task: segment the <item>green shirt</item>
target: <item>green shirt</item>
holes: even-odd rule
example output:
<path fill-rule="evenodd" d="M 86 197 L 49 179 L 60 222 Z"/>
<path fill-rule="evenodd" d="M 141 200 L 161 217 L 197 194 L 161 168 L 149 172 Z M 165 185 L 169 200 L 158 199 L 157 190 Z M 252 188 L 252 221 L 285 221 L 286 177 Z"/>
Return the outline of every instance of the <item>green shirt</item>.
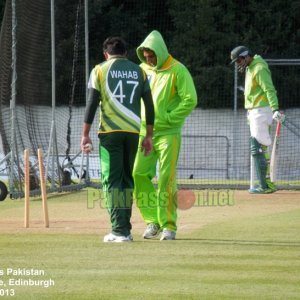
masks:
<path fill-rule="evenodd" d="M 91 73 L 89 81 L 88 88 L 97 90 L 100 94 L 100 116 L 99 133 L 105 132 L 122 131 L 137 133 L 140 131 L 140 122 L 141 100 L 150 90 L 149 84 L 145 73 L 139 66 L 125 58 L 113 58 L 94 67 Z"/>
<path fill-rule="evenodd" d="M 273 111 L 278 109 L 278 100 L 276 91 L 271 78 L 271 73 L 267 64 L 260 55 L 255 55 L 250 65 L 246 68 L 245 87 L 245 108 L 249 109 L 270 106 Z"/>

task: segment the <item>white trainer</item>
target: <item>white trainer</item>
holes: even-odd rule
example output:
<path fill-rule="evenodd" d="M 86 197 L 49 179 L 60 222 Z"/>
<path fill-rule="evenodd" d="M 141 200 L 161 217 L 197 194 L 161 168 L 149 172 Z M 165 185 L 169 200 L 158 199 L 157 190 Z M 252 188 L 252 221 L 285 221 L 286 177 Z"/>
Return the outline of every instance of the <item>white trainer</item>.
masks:
<path fill-rule="evenodd" d="M 133 241 L 133 238 L 131 234 L 127 236 L 118 236 L 112 233 L 108 233 L 110 234 L 105 235 L 103 241 L 104 242 L 117 242 L 115 243 L 129 242 Z"/>
<path fill-rule="evenodd" d="M 161 229 L 159 225 L 154 223 L 149 223 L 151 224 L 148 224 L 146 229 L 143 234 L 144 239 L 150 239 L 154 238 L 159 235 L 159 234 L 161 231 Z"/>
<path fill-rule="evenodd" d="M 164 229 L 161 236 L 160 240 L 162 241 L 163 240 L 175 240 L 176 234 L 176 232 Z"/>

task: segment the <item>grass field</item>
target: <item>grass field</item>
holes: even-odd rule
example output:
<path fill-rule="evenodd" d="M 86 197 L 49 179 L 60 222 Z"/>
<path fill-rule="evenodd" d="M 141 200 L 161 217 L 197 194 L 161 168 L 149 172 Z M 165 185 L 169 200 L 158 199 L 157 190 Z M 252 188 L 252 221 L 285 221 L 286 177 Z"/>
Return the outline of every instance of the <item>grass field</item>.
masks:
<path fill-rule="evenodd" d="M 103 235 L 109 231 L 108 213 L 95 202 L 94 208 L 87 208 L 87 191 L 73 193 L 54 195 L 48 197 L 50 228 L 44 228 L 40 197 L 31 200 L 31 228 L 23 228 L 24 200 L 6 200 L 0 203 L 0 299 L 189 299 L 300 299 L 300 191 L 280 191 L 271 195 L 250 195 L 243 191 L 234 191 L 232 205 L 207 205 L 203 203 L 188 210 L 179 210 L 177 241 L 142 240 L 141 235 L 145 227 L 135 207 L 132 218 L 134 242 L 122 244 L 106 244 L 102 242 Z M 10 274 L 15 270 L 41 273 L 34 275 Z M 25 286 L 24 282 L 30 279 L 43 285 L 38 286 Z M 14 290 L 15 296 L 1 296 Z M 45 288 L 46 282 L 55 284 Z"/>

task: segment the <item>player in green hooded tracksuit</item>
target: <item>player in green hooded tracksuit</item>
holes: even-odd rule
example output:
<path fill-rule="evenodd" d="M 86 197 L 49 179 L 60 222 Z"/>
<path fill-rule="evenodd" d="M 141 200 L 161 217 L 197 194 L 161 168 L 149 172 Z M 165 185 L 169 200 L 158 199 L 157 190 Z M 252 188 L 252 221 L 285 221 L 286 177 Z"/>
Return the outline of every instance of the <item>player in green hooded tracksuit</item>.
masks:
<path fill-rule="evenodd" d="M 145 231 L 144 238 L 151 238 L 155 236 L 163 229 L 162 239 L 175 239 L 175 235 L 177 228 L 176 173 L 176 169 L 181 143 L 181 130 L 186 118 L 196 106 L 197 102 L 197 96 L 193 80 L 189 72 L 185 66 L 169 54 L 167 47 L 161 35 L 158 31 L 154 31 L 149 34 L 141 45 L 137 49 L 137 55 L 141 62 L 141 66 L 148 76 L 154 104 L 155 116 L 153 139 L 153 151 L 149 156 L 145 157 L 138 151 L 134 167 L 133 174 L 135 185 L 135 197 L 142 216 L 147 225 L 155 225 L 154 232 Z M 156 176 L 156 171 L 157 161 L 159 164 L 159 172 L 158 187 L 156 191 L 151 180 Z M 145 116 L 142 111 L 142 119 L 140 137 L 140 144 L 145 134 Z"/>
<path fill-rule="evenodd" d="M 244 93 L 245 101 L 245 108 L 248 112 L 248 117 L 251 135 L 250 140 L 250 150 L 256 166 L 256 172 L 259 182 L 259 186 L 254 188 L 249 189 L 249 193 L 255 193 L 259 194 L 264 193 L 271 193 L 277 190 L 273 182 L 271 182 L 270 177 L 269 163 L 270 157 L 268 150 L 268 146 L 271 145 L 270 128 L 273 119 L 283 123 L 284 117 L 279 111 L 277 94 L 273 84 L 270 70 L 265 60 L 259 55 L 252 55 L 248 48 L 244 46 L 238 46 L 232 50 L 231 55 L 232 63 L 236 61 L 239 72 L 245 72 L 245 89 Z"/>

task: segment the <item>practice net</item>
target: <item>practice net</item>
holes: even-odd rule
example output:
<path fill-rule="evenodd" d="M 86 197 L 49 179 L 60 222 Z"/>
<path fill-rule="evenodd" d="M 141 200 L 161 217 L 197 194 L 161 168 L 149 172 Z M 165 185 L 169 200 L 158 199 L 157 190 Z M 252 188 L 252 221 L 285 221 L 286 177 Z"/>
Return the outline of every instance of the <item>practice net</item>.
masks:
<path fill-rule="evenodd" d="M 31 190 L 39 192 L 39 175 L 37 165 L 37 149 L 42 148 L 46 157 L 48 188 L 57 191 L 81 188 L 95 182 L 99 185 L 101 171 L 97 148 L 99 142 L 97 135 L 97 113 L 91 130 L 95 151 L 88 157 L 82 157 L 80 150 L 80 139 L 86 98 L 85 15 L 85 0 L 55 1 L 55 103 L 53 107 L 51 63 L 51 1 L 37 0 L 16 1 L 15 9 L 16 17 L 16 27 L 12 29 L 12 0 L 7 0 L 1 28 L 0 43 L 0 162 L 0 180 L 8 185 L 13 198 L 23 196 L 23 149 L 30 149 L 31 175 Z M 194 66 L 192 57 L 179 52 L 176 47 L 176 33 L 185 32 L 184 24 L 179 23 L 175 25 L 176 17 L 170 1 L 153 1 L 154 8 L 147 1 L 111 1 L 103 2 L 91 1 L 89 27 L 92 34 L 90 38 L 90 58 L 89 71 L 97 63 L 102 62 L 101 44 L 108 35 L 121 35 L 127 40 L 129 47 L 129 58 L 138 63 L 134 50 L 151 30 L 156 29 L 160 30 L 164 36 L 171 54 L 187 66 L 193 75 L 199 95 L 199 105 L 187 119 L 182 132 L 182 146 L 178 164 L 178 183 L 182 186 L 197 188 L 248 188 L 250 173 L 249 130 L 243 105 L 243 96 L 241 89 L 244 84 L 242 75 L 236 75 L 232 66 Z M 270 63 L 274 83 L 277 89 L 281 108 L 285 110 L 287 117 L 294 123 L 296 131 L 300 132 L 299 83 L 295 82 L 296 78 L 300 78 L 300 69 L 297 61 L 286 64 Z M 300 138 L 287 128 L 283 127 L 279 148 L 278 185 L 283 188 L 300 188 Z M 14 126 L 12 131 L 12 54 L 14 46 L 16 53 L 16 98 Z M 219 107 L 202 106 L 203 102 L 209 103 L 213 99 L 218 99 Z M 201 80 L 205 77 L 211 78 L 210 86 L 203 85 Z M 16 44 L 12 46 L 12 33 L 15 29 Z M 165 19 L 157 16 L 168 12 L 172 12 Z M 10 157 L 13 139 L 15 157 Z M 193 53 L 197 53 L 199 45 L 195 41 Z M 210 61 L 214 61 L 216 53 L 210 53 Z M 216 76 L 210 76 L 213 69 L 218 71 Z M 137 28 L 136 21 L 144 25 Z M 101 27 L 95 20 L 102 20 Z M 272 130 L 272 137 L 275 132 L 275 123 Z M 224 63 L 228 54 L 224 52 Z M 290 86 L 290 82 L 294 82 L 295 86 Z"/>
<path fill-rule="evenodd" d="M 50 189 L 58 190 L 62 187 L 72 187 L 78 185 L 78 178 L 85 177 L 85 170 L 78 168 L 81 164 L 80 149 L 80 135 L 83 118 L 83 108 L 85 104 L 86 78 L 85 71 L 84 0 L 70 1 L 63 4 L 58 0 L 55 6 L 55 77 L 56 81 L 55 90 L 55 101 L 53 106 L 51 51 L 51 10 L 50 1 L 39 0 L 35 1 L 16 1 L 14 8 L 11 1 L 7 1 L 1 29 L 0 52 L 0 82 L 1 86 L 0 95 L 0 109 L 1 119 L 0 123 L 1 139 L 0 155 L 1 161 L 1 179 L 8 182 L 11 176 L 10 191 L 12 198 L 22 196 L 23 192 L 23 149 L 30 149 L 31 177 L 31 190 L 39 190 L 39 178 L 37 162 L 37 149 L 41 148 L 44 153 L 46 170 Z M 12 67 L 15 62 L 16 67 L 15 96 L 15 107 L 12 107 Z M 12 109 L 15 109 L 14 132 L 12 133 Z M 12 34 L 13 30 L 16 38 L 16 43 L 12 47 Z M 13 8 L 15 12 L 15 28 L 12 24 Z M 16 53 L 16 58 L 14 63 L 12 54 L 14 49 Z M 15 157 L 11 153 L 13 147 L 15 152 Z M 12 147 L 12 138 L 15 145 Z"/>

